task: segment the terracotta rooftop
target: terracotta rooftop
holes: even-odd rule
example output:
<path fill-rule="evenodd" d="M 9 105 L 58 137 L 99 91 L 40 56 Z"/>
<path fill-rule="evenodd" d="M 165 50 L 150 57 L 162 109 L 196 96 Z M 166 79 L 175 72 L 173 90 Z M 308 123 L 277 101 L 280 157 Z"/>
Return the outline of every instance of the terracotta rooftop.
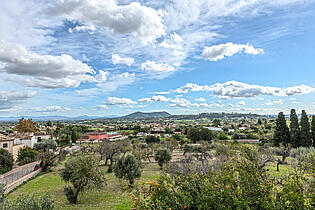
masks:
<path fill-rule="evenodd" d="M 13 133 L 15 134 L 10 134 L 9 137 L 12 138 L 28 139 L 30 139 L 33 135 L 33 133 Z"/>

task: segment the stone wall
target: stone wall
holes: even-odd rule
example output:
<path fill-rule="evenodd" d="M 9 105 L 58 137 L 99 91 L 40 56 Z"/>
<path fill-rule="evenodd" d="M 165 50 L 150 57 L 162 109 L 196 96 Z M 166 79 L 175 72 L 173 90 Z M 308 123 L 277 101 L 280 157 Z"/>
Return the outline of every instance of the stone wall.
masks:
<path fill-rule="evenodd" d="M 38 165 L 38 162 L 33 162 L 19 167 L 12 170 L 2 175 L 0 175 L 0 183 L 2 183 L 7 186 L 29 174 L 33 173 L 34 172 L 34 168 L 37 163 Z"/>
<path fill-rule="evenodd" d="M 7 194 L 11 191 L 17 187 L 31 178 L 35 177 L 36 175 L 40 173 L 41 170 L 40 169 L 35 171 L 34 171 L 31 173 L 21 178 L 10 184 L 6 186 L 5 193 L 6 194 Z"/>

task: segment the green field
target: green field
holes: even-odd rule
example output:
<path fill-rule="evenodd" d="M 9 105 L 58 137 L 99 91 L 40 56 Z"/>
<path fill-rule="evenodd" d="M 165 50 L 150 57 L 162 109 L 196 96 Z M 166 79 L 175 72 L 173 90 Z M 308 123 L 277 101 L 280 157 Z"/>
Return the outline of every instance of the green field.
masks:
<path fill-rule="evenodd" d="M 125 181 L 121 181 L 115 177 L 114 173 L 106 174 L 107 184 L 102 190 L 97 190 L 87 191 L 80 194 L 78 199 L 78 203 L 74 205 L 68 202 L 62 188 L 66 185 L 61 179 L 59 175 L 59 171 L 64 165 L 64 161 L 53 168 L 53 171 L 48 173 L 40 173 L 40 175 L 22 185 L 8 195 L 8 199 L 14 199 L 21 193 L 28 194 L 32 194 L 36 196 L 46 193 L 50 194 L 55 203 L 55 209 L 131 209 L 131 203 L 128 196 L 128 192 L 123 190 L 129 184 Z M 155 179 L 160 175 L 161 171 L 159 167 L 156 163 L 151 163 L 145 162 L 143 165 L 141 178 L 137 180 L 137 182 L 144 180 L 151 180 Z M 270 175 L 276 177 L 287 175 L 293 172 L 290 164 L 284 165 L 280 165 L 280 172 L 276 171 L 276 163 L 274 162 L 266 165 L 266 169 L 268 169 Z M 175 150 L 173 153 L 173 162 L 182 159 L 183 150 Z M 107 171 L 107 166 L 99 166 L 105 171 Z M 274 158 L 280 158 L 279 156 Z"/>
<path fill-rule="evenodd" d="M 51 195 L 55 203 L 55 209 L 131 209 L 128 193 L 121 190 L 122 187 L 126 186 L 126 182 L 118 180 L 113 173 L 106 174 L 107 184 L 104 189 L 100 190 L 87 191 L 79 195 L 78 202 L 77 204 L 73 205 L 68 202 L 63 192 L 63 186 L 66 185 L 61 179 L 57 171 L 53 171 L 51 172 L 42 174 L 22 185 L 8 195 L 8 199 L 13 199 L 17 197 L 21 193 L 39 195 L 41 195 L 47 192 Z M 160 174 L 160 168 L 156 165 L 145 165 L 142 173 L 141 180 L 151 180 L 155 178 Z M 108 168 L 103 167 L 105 172 Z"/>

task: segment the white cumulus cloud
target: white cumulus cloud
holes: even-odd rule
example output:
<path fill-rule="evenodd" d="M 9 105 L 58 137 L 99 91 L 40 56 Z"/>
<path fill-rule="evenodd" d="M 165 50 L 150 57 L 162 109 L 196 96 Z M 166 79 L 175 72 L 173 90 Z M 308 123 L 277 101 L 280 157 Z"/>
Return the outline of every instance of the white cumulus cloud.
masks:
<path fill-rule="evenodd" d="M 123 98 L 113 97 L 109 97 L 104 101 L 105 105 L 132 105 L 138 103 L 128 98 Z"/>
<path fill-rule="evenodd" d="M 94 34 L 95 30 L 96 30 L 94 26 L 93 25 L 89 26 L 83 25 L 84 26 L 79 26 L 79 25 L 73 28 L 69 28 L 68 30 L 70 33 L 77 32 L 75 31 L 80 32 L 87 32 L 91 34 Z"/>
<path fill-rule="evenodd" d="M 113 54 L 112 57 L 112 63 L 115 64 L 124 64 L 128 66 L 130 66 L 134 63 L 134 59 L 132 58 L 125 57 L 121 57 L 117 54 Z"/>
<path fill-rule="evenodd" d="M 108 108 L 108 106 L 106 105 L 97 105 L 96 108 L 98 110 L 107 110 Z"/>
<path fill-rule="evenodd" d="M 142 103 L 145 102 L 156 102 L 160 101 L 165 102 L 169 101 L 171 99 L 164 97 L 166 96 L 159 95 L 155 95 L 157 96 L 153 96 L 150 98 L 143 98 L 138 100 L 138 102 Z"/>
<path fill-rule="evenodd" d="M 71 109 L 67 107 L 57 106 L 48 106 L 46 107 L 36 107 L 32 109 L 32 111 L 39 112 L 51 112 L 49 113 L 57 112 L 61 112 L 70 111 Z"/>
<path fill-rule="evenodd" d="M 59 16 L 66 19 L 79 22 L 82 24 L 91 26 L 108 28 L 115 34 L 125 35 L 130 34 L 138 38 L 144 42 L 151 42 L 165 34 L 164 27 L 162 20 L 162 12 L 146 6 L 141 5 L 139 2 L 133 2 L 129 4 L 122 5 L 118 5 L 116 0 L 105 0 L 101 1 L 91 0 L 69 0 L 67 1 L 62 1 L 52 6 L 47 10 L 47 14 L 55 16 Z"/>
<path fill-rule="evenodd" d="M 169 106 L 174 107 L 183 108 L 200 107 L 210 107 L 214 105 L 210 105 L 206 103 L 192 103 L 186 99 L 182 98 L 177 96 L 175 99 L 170 100 L 171 104 L 170 102 Z"/>
<path fill-rule="evenodd" d="M 217 83 L 209 87 L 211 92 L 216 95 L 223 98 L 240 98 L 244 97 L 247 98 L 251 97 L 255 97 L 259 95 L 264 95 L 285 96 L 289 96 L 299 94 L 308 94 L 314 91 L 315 89 L 308 86 L 303 85 L 286 88 L 270 87 L 266 86 L 254 85 L 244 83 L 235 81 L 227 81 L 229 82 L 221 83 Z"/>
<path fill-rule="evenodd" d="M 17 103 L 21 103 L 26 100 L 32 98 L 37 95 L 37 92 L 33 91 L 0 91 L 0 109 L 8 109 L 13 107 L 17 105 Z"/>
<path fill-rule="evenodd" d="M 187 83 L 187 84 L 181 87 L 174 90 L 174 92 L 179 93 L 188 93 L 188 91 L 196 92 L 203 91 L 210 91 L 210 87 L 206 85 L 204 86 L 196 85 L 198 84 Z"/>
<path fill-rule="evenodd" d="M 311 86 L 302 85 L 285 88 L 272 87 L 248 84 L 236 81 L 229 81 L 224 83 L 217 83 L 213 85 L 205 85 L 201 86 L 196 84 L 188 83 L 181 87 L 174 90 L 174 92 L 179 93 L 187 93 L 190 91 L 201 91 L 210 92 L 222 98 L 246 98 L 255 97 L 259 95 L 287 96 L 298 95 L 308 94 L 315 91 L 315 88 L 309 87 Z"/>
<path fill-rule="evenodd" d="M 213 45 L 209 47 L 205 47 L 203 51 L 202 55 L 206 60 L 215 61 L 221 60 L 225 58 L 225 57 L 229 57 L 237 53 L 239 53 L 243 52 L 247 54 L 255 55 L 264 53 L 263 49 L 259 48 L 255 48 L 251 45 L 247 44 L 235 44 L 231 42 L 217 45 Z"/>
<path fill-rule="evenodd" d="M 14 44 L 3 41 L 0 41 L 0 62 L 4 63 L 4 70 L 7 74 L 19 76 L 15 78 L 18 82 L 20 77 L 27 86 L 33 87 L 54 88 L 70 88 L 78 87 L 81 82 L 89 81 L 91 82 L 95 81 L 95 78 L 87 73 L 91 74 L 95 74 L 95 72 L 91 67 L 86 64 L 74 59 L 69 55 L 63 54 L 59 56 L 43 55 L 31 52 L 22 45 Z"/>
<path fill-rule="evenodd" d="M 200 102 L 205 102 L 207 100 L 205 98 L 201 97 L 196 99 L 195 100 L 195 101 Z"/>
<path fill-rule="evenodd" d="M 154 94 L 165 95 L 167 95 L 171 93 L 168 91 L 161 91 L 159 92 L 153 92 Z"/>
<path fill-rule="evenodd" d="M 239 100 L 238 105 L 245 106 L 246 104 L 246 102 L 244 101 L 240 101 Z"/>
<path fill-rule="evenodd" d="M 144 70 L 145 70 L 151 73 L 168 73 L 174 71 L 175 69 L 174 67 L 168 64 L 157 63 L 154 61 L 147 61 L 143 63 L 142 62 L 141 69 Z"/>

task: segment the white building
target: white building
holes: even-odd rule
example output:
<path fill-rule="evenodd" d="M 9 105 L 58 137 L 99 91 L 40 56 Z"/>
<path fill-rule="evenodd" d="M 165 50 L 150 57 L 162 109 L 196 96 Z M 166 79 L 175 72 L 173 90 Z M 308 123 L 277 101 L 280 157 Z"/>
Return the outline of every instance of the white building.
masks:
<path fill-rule="evenodd" d="M 37 143 L 37 139 L 34 134 L 35 133 L 23 133 L 21 134 L 16 134 L 12 137 L 14 137 L 14 144 L 22 144 L 29 147 L 34 147 L 34 144 Z"/>
<path fill-rule="evenodd" d="M 37 140 L 37 142 L 40 142 L 42 140 L 46 140 L 51 138 L 52 137 L 48 134 L 42 133 L 35 133 L 34 135 Z"/>
<path fill-rule="evenodd" d="M 223 131 L 222 128 L 216 127 L 204 127 L 212 131 L 216 131 L 220 132 Z"/>

